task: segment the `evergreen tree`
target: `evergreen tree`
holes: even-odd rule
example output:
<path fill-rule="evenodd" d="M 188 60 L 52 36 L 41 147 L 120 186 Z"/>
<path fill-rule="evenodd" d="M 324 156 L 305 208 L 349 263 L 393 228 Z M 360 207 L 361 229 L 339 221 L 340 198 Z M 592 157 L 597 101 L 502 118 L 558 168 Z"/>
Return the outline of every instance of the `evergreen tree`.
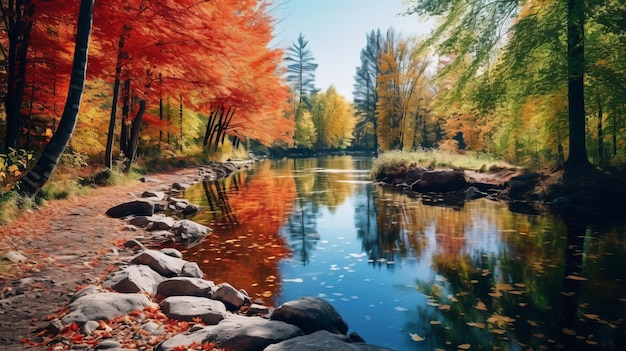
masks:
<path fill-rule="evenodd" d="M 355 81 L 353 93 L 354 97 L 354 103 L 358 120 L 355 129 L 355 134 L 360 135 L 360 139 L 373 140 L 373 147 L 376 151 L 378 148 L 376 108 L 378 102 L 377 87 L 377 77 L 379 70 L 378 61 L 380 56 L 382 37 L 380 30 L 373 31 L 366 36 L 366 47 L 362 49 L 360 54 L 361 64 L 356 70 Z"/>

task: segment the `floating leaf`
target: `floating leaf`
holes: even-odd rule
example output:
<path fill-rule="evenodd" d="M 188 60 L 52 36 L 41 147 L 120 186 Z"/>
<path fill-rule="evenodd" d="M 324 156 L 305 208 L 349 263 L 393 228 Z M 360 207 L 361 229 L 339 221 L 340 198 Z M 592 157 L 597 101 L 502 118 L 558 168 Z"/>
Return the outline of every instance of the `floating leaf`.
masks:
<path fill-rule="evenodd" d="M 475 280 L 471 280 L 470 283 L 475 284 L 476 284 L 480 281 L 473 279 Z"/>
<path fill-rule="evenodd" d="M 471 344 L 467 343 L 466 344 L 462 344 L 457 346 L 458 349 L 465 350 L 469 350 L 471 348 Z"/>
<path fill-rule="evenodd" d="M 480 301 L 476 304 L 475 308 L 478 310 L 481 310 L 486 311 L 487 309 L 486 304 L 481 301 Z"/>
<path fill-rule="evenodd" d="M 569 275 L 565 277 L 567 279 L 581 281 L 585 281 L 589 279 L 580 276 L 574 275 Z"/>
<path fill-rule="evenodd" d="M 410 335 L 412 340 L 418 342 L 425 340 L 426 339 L 422 337 L 417 334 L 410 333 L 409 335 Z"/>
<path fill-rule="evenodd" d="M 573 336 L 576 335 L 576 332 L 573 330 L 567 328 L 563 328 L 562 331 L 563 334 L 569 335 Z"/>
<path fill-rule="evenodd" d="M 433 325 L 437 325 L 441 324 L 441 321 L 430 321 L 430 324 Z"/>
<path fill-rule="evenodd" d="M 490 296 L 496 298 L 501 297 L 504 295 L 498 291 L 496 292 L 492 292 L 488 294 Z"/>
<path fill-rule="evenodd" d="M 272 296 L 272 292 L 270 291 L 266 291 L 261 294 L 264 297 L 268 298 Z"/>
<path fill-rule="evenodd" d="M 439 306 L 439 309 L 443 311 L 449 311 L 451 308 L 451 306 L 446 304 Z"/>
<path fill-rule="evenodd" d="M 501 283 L 497 283 L 499 284 L 495 284 L 495 289 L 498 291 L 509 291 L 514 289 L 512 285 L 511 284 Z"/>
<path fill-rule="evenodd" d="M 506 330 L 502 329 L 492 329 L 491 332 L 495 334 L 502 335 L 504 335 L 506 332 Z"/>
<path fill-rule="evenodd" d="M 583 314 L 586 318 L 590 319 L 595 320 L 599 319 L 599 315 L 595 314 Z"/>
<path fill-rule="evenodd" d="M 537 327 L 539 326 L 537 322 L 531 320 L 527 320 L 527 323 L 531 325 L 532 326 Z"/>
<path fill-rule="evenodd" d="M 467 325 L 471 327 L 475 327 L 480 329 L 484 329 L 486 325 L 484 323 L 474 322 L 468 322 Z"/>

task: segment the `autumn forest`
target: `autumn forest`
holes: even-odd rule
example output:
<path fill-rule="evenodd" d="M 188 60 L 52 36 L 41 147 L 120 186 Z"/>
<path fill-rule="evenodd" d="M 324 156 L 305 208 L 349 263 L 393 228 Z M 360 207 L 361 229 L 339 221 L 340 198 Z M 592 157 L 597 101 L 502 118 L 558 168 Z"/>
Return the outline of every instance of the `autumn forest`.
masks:
<path fill-rule="evenodd" d="M 571 0 L 522 1 L 459 0 L 409 1 L 406 6 L 408 14 L 436 17 L 438 25 L 427 38 L 406 37 L 390 29 L 371 28 L 359 54 L 361 65 L 355 68 L 353 102 L 340 95 L 333 86 L 322 92 L 315 84 L 315 53 L 309 50 L 305 32 L 293 40 L 292 47 L 281 49 L 270 45 L 276 20 L 271 7 L 281 5 L 267 1 L 150 1 L 81 1 L 2 0 L 2 96 L 0 179 L 4 190 L 17 186 L 25 195 L 37 194 L 58 163 L 102 164 L 107 168 L 125 168 L 146 158 L 198 157 L 204 159 L 280 149 L 317 150 L 410 150 L 436 148 L 448 151 L 486 153 L 505 161 L 534 168 L 562 165 L 583 169 L 591 163 L 597 166 L 623 168 L 626 143 L 624 99 L 626 95 L 625 50 L 626 31 L 625 12 L 619 1 Z"/>

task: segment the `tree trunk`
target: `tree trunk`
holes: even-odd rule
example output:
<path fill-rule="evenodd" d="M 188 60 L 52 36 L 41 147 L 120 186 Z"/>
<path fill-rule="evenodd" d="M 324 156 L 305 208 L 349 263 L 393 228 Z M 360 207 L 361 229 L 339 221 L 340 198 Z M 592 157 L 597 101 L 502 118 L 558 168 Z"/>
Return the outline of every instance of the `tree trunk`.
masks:
<path fill-rule="evenodd" d="M 122 122 L 120 134 L 120 149 L 123 154 L 127 156 L 129 152 L 128 147 L 128 123 L 130 111 L 130 80 L 128 79 L 124 82 L 123 91 L 123 99 L 122 118 Z"/>
<path fill-rule="evenodd" d="M 30 0 L 9 1 L 10 7 L 9 12 L 6 16 L 15 16 L 7 26 L 8 33 L 9 46 L 7 68 L 5 105 L 6 119 L 6 127 L 5 150 L 13 149 L 17 149 L 19 145 L 21 110 L 24 95 L 26 75 L 26 68 L 28 49 L 30 42 L 30 35 L 33 24 L 33 15 L 35 7 Z"/>
<path fill-rule="evenodd" d="M 73 133 L 76 123 L 84 89 L 90 36 L 91 34 L 94 0 L 81 0 L 73 63 L 68 93 L 63 113 L 58 128 L 35 165 L 19 182 L 19 191 L 23 196 L 34 197 L 47 181 L 54 171 L 62 154 L 69 143 Z"/>
<path fill-rule="evenodd" d="M 600 94 L 597 94 L 598 112 L 598 122 L 597 126 L 598 136 L 598 156 L 599 156 L 598 160 L 600 167 L 604 167 L 604 162 L 603 127 L 603 109 Z"/>
<path fill-rule="evenodd" d="M 567 58 L 568 68 L 568 94 L 569 140 L 569 154 L 564 166 L 565 173 L 575 176 L 580 175 L 590 168 L 586 147 L 585 115 L 584 94 L 584 73 L 585 69 L 584 56 L 584 27 L 585 17 L 583 0 L 568 0 L 567 38 L 568 48 Z"/>
<path fill-rule="evenodd" d="M 125 169 L 127 173 L 130 169 L 131 163 L 135 161 L 137 156 L 137 151 L 140 131 L 142 119 L 146 109 L 146 101 L 142 99 L 139 102 L 139 109 L 132 123 L 131 128 L 129 141 L 128 146 L 127 163 Z"/>
<path fill-rule="evenodd" d="M 117 109 L 119 98 L 120 84 L 121 86 L 120 78 L 122 66 L 121 62 L 125 55 L 122 51 L 125 41 L 128 36 L 130 31 L 130 27 L 124 26 L 123 32 L 120 36 L 118 47 L 118 57 L 116 67 L 114 86 L 113 90 L 112 105 L 105 152 L 105 167 L 112 169 L 112 152 L 115 132 Z"/>

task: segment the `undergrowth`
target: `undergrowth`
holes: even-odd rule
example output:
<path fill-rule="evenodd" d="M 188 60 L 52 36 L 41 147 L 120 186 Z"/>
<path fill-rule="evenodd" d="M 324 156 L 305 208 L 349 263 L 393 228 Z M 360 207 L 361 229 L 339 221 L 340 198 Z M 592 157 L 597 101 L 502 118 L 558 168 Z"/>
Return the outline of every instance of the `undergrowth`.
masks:
<path fill-rule="evenodd" d="M 511 165 L 498 160 L 487 154 L 470 152 L 457 153 L 439 150 L 421 150 L 412 152 L 392 151 L 381 153 L 374 161 L 372 165 L 372 174 L 376 177 L 391 170 L 404 169 L 415 167 L 421 167 L 430 169 L 445 168 L 471 170 L 483 172 L 503 169 L 516 168 Z"/>

